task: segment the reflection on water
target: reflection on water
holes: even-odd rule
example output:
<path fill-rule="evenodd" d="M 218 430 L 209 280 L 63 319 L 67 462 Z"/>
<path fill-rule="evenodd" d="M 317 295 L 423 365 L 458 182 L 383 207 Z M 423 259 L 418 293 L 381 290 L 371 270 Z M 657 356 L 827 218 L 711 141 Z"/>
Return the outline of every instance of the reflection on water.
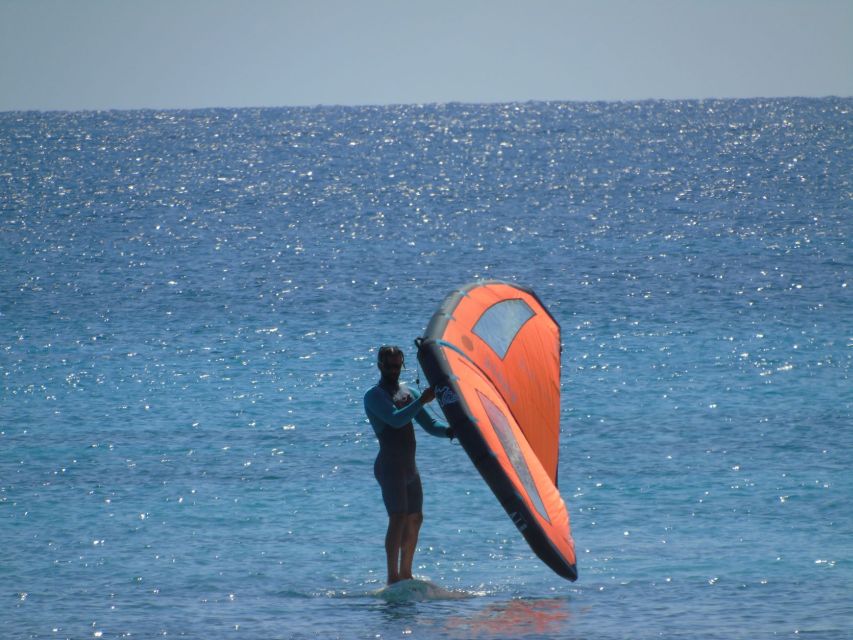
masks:
<path fill-rule="evenodd" d="M 520 637 L 532 635 L 553 635 L 567 630 L 571 614 L 568 600 L 559 598 L 532 600 L 516 599 L 495 603 L 470 616 L 452 616 L 446 620 L 445 629 L 452 637 L 479 638 L 504 637 Z"/>

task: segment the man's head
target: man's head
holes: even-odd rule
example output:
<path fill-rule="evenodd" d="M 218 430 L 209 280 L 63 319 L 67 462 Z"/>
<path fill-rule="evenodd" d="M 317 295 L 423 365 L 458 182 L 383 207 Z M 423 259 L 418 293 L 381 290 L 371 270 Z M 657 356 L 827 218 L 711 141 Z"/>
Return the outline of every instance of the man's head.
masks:
<path fill-rule="evenodd" d="M 390 383 L 397 383 L 399 379 L 400 373 L 404 365 L 404 356 L 402 351 L 399 347 L 386 345 L 379 349 L 377 360 L 377 365 L 381 373 L 382 379 Z"/>

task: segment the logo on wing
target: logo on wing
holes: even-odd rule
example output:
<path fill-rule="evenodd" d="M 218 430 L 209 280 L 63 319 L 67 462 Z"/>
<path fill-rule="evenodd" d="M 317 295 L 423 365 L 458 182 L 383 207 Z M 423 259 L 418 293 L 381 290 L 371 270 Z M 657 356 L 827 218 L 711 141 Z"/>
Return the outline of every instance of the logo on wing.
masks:
<path fill-rule="evenodd" d="M 440 406 L 445 407 L 445 406 L 459 402 L 459 397 L 449 386 L 436 387 L 436 396 L 439 402 Z"/>

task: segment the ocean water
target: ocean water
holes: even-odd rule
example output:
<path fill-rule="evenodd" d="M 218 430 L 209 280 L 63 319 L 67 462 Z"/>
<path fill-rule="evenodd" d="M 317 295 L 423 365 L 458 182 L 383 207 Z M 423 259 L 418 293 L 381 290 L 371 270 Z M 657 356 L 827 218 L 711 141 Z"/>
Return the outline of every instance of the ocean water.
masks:
<path fill-rule="evenodd" d="M 684 102 L 584 103 L 0 114 L 0 627 L 3 638 L 853 638 L 853 419 L 852 354 L 853 100 L 830 98 Z M 378 446 L 363 414 L 361 395 L 376 379 L 376 347 L 398 342 L 409 356 L 404 379 L 418 378 L 413 343 L 444 296 L 461 284 L 484 278 L 514 281 L 535 289 L 563 327 L 561 482 L 577 545 L 580 580 L 566 583 L 538 561 L 458 446 L 419 432 L 418 460 L 425 488 L 425 518 L 414 571 L 455 597 L 383 599 L 385 511 L 371 469 Z"/>

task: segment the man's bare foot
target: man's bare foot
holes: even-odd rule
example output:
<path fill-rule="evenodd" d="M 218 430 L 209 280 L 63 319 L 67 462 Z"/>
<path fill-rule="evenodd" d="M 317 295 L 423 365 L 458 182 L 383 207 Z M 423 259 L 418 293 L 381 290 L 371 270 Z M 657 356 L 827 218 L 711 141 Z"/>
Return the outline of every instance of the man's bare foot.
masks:
<path fill-rule="evenodd" d="M 387 581 L 387 585 L 390 585 L 400 581 L 402 579 L 398 576 L 389 576 Z"/>

